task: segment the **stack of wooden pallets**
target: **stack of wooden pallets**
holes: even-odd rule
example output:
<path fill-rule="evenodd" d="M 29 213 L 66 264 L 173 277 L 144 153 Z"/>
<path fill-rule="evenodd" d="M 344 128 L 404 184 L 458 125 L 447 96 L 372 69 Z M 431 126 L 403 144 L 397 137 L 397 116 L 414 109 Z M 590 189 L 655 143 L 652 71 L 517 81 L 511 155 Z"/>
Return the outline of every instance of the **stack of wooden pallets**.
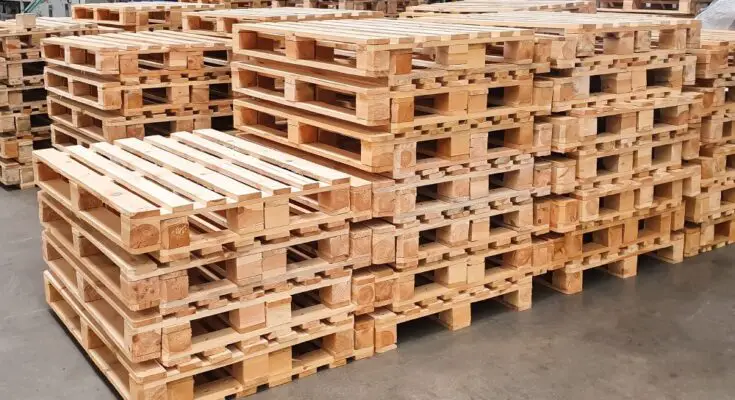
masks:
<path fill-rule="evenodd" d="M 229 130 L 232 119 L 232 99 L 230 74 L 231 40 L 180 32 L 155 31 L 149 32 L 105 34 L 92 37 L 45 39 L 42 44 L 43 55 L 48 65 L 45 72 L 46 87 L 50 94 L 48 98 L 48 114 L 54 122 L 52 129 L 52 141 L 55 145 L 82 144 L 132 137 L 142 138 L 145 134 L 166 134 L 178 131 L 213 127 Z"/>
<path fill-rule="evenodd" d="M 503 0 L 462 0 L 464 1 L 442 2 L 430 4 L 420 4 L 407 7 L 406 11 L 401 14 L 402 17 L 423 17 L 429 15 L 495 13 L 500 12 L 523 11 L 560 11 L 586 13 L 595 13 L 596 9 L 595 1 L 591 0 L 526 0 L 518 2 L 511 2 Z"/>
<path fill-rule="evenodd" d="M 669 262 L 735 241 L 735 199 L 730 203 L 733 135 L 731 54 L 735 41 L 728 32 L 701 32 L 699 21 L 630 14 L 593 14 L 587 2 L 544 2 L 548 7 L 579 12 L 437 11 L 408 19 L 380 19 L 381 13 L 297 8 L 207 11 L 183 15 L 183 33 L 160 31 L 43 40 L 54 148 L 34 152 L 46 262 L 47 302 L 125 399 L 214 398 L 246 394 L 333 366 L 396 348 L 400 323 L 431 316 L 452 330 L 471 324 L 471 304 L 493 298 L 518 311 L 531 308 L 533 279 L 567 294 L 582 291 L 584 272 L 595 267 L 622 278 L 636 275 L 639 255 L 650 255 Z M 217 117 L 230 121 L 238 131 L 226 133 L 211 129 Z"/>
<path fill-rule="evenodd" d="M 335 167 L 373 183 L 373 219 L 358 227 L 372 231 L 372 266 L 353 276 L 353 301 L 357 305 L 356 345 L 362 350 L 384 351 L 395 347 L 397 323 L 434 315 L 454 330 L 470 324 L 470 303 L 491 298 L 502 299 L 514 308 L 525 309 L 531 306 L 531 235 L 533 231 L 534 154 L 548 154 L 550 141 L 534 130 L 534 117 L 549 113 L 550 85 L 544 82 L 534 87 L 534 74 L 548 71 L 548 62 L 536 62 L 533 31 L 525 29 L 481 27 L 383 19 L 240 24 L 234 27 L 234 51 L 248 60 L 233 63 L 233 90 L 245 97 L 235 100 L 235 125 L 244 135 L 261 137 L 263 145 L 296 148 L 299 154 L 310 154 Z"/>
<path fill-rule="evenodd" d="M 16 19 L 0 22 L 0 80 L 3 86 L 0 90 L 0 130 L 0 182 L 4 185 L 18 185 L 22 187 L 33 187 L 33 176 L 31 163 L 31 151 L 35 143 L 42 145 L 44 140 L 49 138 L 49 120 L 46 114 L 46 93 L 44 89 L 43 76 L 44 63 L 41 57 L 40 43 L 41 39 L 50 37 L 95 34 L 99 32 L 96 24 L 78 22 L 65 18 L 38 18 L 29 14 L 17 14 Z"/>
<path fill-rule="evenodd" d="M 364 235 L 352 236 L 348 222 L 369 217 L 369 194 L 348 175 L 219 131 L 205 129 L 189 133 L 122 139 L 113 144 L 102 142 L 89 145 L 34 151 L 44 255 L 49 268 L 44 274 L 48 304 L 124 399 L 221 399 L 253 393 L 261 386 L 273 386 L 315 373 L 319 368 L 339 366 L 367 354 L 355 352 L 353 344 L 354 307 L 351 303 L 351 269 L 370 264 Z"/>
<path fill-rule="evenodd" d="M 656 14 L 677 17 L 688 17 L 695 16 L 701 12 L 715 0 L 599 0 L 599 6 L 598 10 L 604 12 L 620 12 L 631 13 Z"/>
<path fill-rule="evenodd" d="M 183 31 L 193 33 L 232 38 L 234 24 L 249 22 L 289 22 L 312 20 L 357 19 L 383 17 L 381 13 L 370 11 L 359 11 L 288 7 L 281 7 L 277 8 L 253 9 L 220 10 L 183 13 Z"/>
<path fill-rule="evenodd" d="M 653 17 L 619 14 L 612 24 L 610 14 L 561 14 L 516 12 L 465 16 L 455 21 L 469 24 L 533 28 L 538 35 L 537 47 L 549 48 L 550 73 L 536 78 L 552 86 L 551 107 L 552 115 L 537 120 L 551 125 L 553 156 L 544 160 L 552 164 L 551 191 L 566 197 L 548 199 L 550 210 L 550 226 L 566 226 L 569 232 L 562 235 L 551 233 L 536 238 L 539 244 L 549 246 L 552 256 L 545 267 L 535 272 L 547 274 L 551 286 L 565 293 L 582 291 L 582 274 L 586 269 L 602 267 L 614 275 L 626 277 L 635 275 L 638 255 L 650 253 L 672 262 L 681 261 L 683 254 L 683 197 L 699 194 L 699 166 L 684 166 L 682 161 L 696 158 L 698 153 L 702 95 L 695 93 L 682 93 L 683 86 L 693 80 L 695 61 L 686 49 L 699 47 L 700 24 L 693 20 L 671 20 Z M 452 17 L 445 17 L 444 22 L 453 22 Z"/>
<path fill-rule="evenodd" d="M 697 57 L 696 83 L 686 89 L 696 93 L 700 93 L 705 97 L 703 105 L 699 157 L 692 162 L 701 165 L 701 194 L 686 198 L 686 256 L 693 256 L 703 252 L 724 246 L 735 242 L 735 159 L 735 92 L 731 91 L 735 83 L 735 33 L 731 31 L 703 30 L 701 35 L 702 47 L 689 51 Z"/>
<path fill-rule="evenodd" d="M 181 30 L 182 24 L 182 12 L 212 10 L 225 7 L 215 4 L 181 3 L 166 1 L 144 1 L 142 2 L 84 4 L 73 5 L 72 18 L 77 21 L 97 23 L 102 26 L 108 26 L 132 32 L 155 30 Z"/>

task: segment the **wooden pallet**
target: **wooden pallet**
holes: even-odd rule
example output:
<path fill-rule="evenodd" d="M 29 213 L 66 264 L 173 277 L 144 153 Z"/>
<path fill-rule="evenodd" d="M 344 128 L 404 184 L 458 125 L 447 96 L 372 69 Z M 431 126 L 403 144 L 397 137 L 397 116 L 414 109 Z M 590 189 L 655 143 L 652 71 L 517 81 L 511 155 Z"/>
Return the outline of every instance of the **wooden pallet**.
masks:
<path fill-rule="evenodd" d="M 691 161 L 700 165 L 702 170 L 701 184 L 703 188 L 714 187 L 725 187 L 731 185 L 735 180 L 735 144 L 729 143 L 725 143 L 719 145 L 702 147 L 698 158 Z"/>
<path fill-rule="evenodd" d="M 0 105 L 7 97 L 9 109 L 17 113 L 34 114 L 46 112 L 46 92 L 43 83 L 8 87 L 4 90 L 0 90 Z"/>
<path fill-rule="evenodd" d="M 597 10 L 603 12 L 615 12 L 634 13 L 655 14 L 684 17 L 689 16 L 695 16 L 701 12 L 714 1 L 712 0 L 600 0 Z"/>
<path fill-rule="evenodd" d="M 533 227 L 533 208 L 530 201 L 511 201 L 499 202 L 483 207 L 477 207 L 457 212 L 451 211 L 429 216 L 433 219 L 425 219 L 419 222 L 395 223 L 395 257 L 390 262 L 400 269 L 408 269 L 436 259 L 457 257 L 469 251 L 478 251 L 503 245 L 510 240 L 522 241 L 529 240 Z"/>
<path fill-rule="evenodd" d="M 727 180 L 710 186 L 702 186 L 701 192 L 693 196 L 688 196 L 685 198 L 687 206 L 687 220 L 696 223 L 703 223 L 729 216 L 735 213 L 735 199 L 733 196 L 735 193 L 735 182 L 731 178 Z M 732 173 L 725 176 L 731 177 Z"/>
<path fill-rule="evenodd" d="M 23 164 L 29 164 L 32 160 L 31 153 L 33 149 L 33 139 L 28 137 L 18 137 L 13 133 L 9 135 L 3 134 L 0 138 L 0 158 L 8 160 L 13 160 Z"/>
<path fill-rule="evenodd" d="M 167 262 L 159 260 L 155 254 L 141 255 L 130 255 L 47 194 L 42 193 L 38 196 L 42 217 L 42 224 L 51 241 L 65 245 L 70 253 L 83 264 L 114 293 L 117 302 L 134 311 L 152 310 L 145 313 L 189 315 L 198 307 L 212 303 L 221 304 L 224 299 L 278 292 L 294 289 L 299 294 L 308 285 L 328 285 L 349 274 L 349 270 L 365 267 L 370 261 L 370 231 L 351 233 L 346 223 L 328 222 L 337 218 L 321 217 L 314 226 L 304 226 L 303 221 L 295 229 L 301 234 L 234 248 L 212 240 L 209 247 L 192 251 L 188 256 L 188 261 L 179 259 Z M 195 239 L 208 234 L 192 221 L 191 234 Z"/>
<path fill-rule="evenodd" d="M 149 137 L 144 141 L 137 139 L 118 140 L 116 145 L 97 143 L 86 149 L 82 147 L 69 147 L 66 153 L 52 149 L 36 152 L 33 157 L 39 186 L 56 200 L 79 214 L 80 218 L 105 234 L 114 242 L 133 255 L 157 251 L 159 256 L 174 257 L 177 252 L 188 256 L 191 250 L 209 247 L 206 238 L 190 238 L 188 216 L 221 212 L 225 220 L 208 217 L 225 228 L 214 232 L 219 237 L 235 234 L 230 242 L 289 231 L 292 219 L 289 213 L 288 199 L 300 199 L 314 211 L 343 216 L 343 221 L 351 217 L 349 176 L 217 131 L 201 130 L 192 134 L 181 132 L 172 134 L 172 138 Z M 156 177 L 156 184 L 131 174 L 127 168 L 133 168 L 142 176 Z M 216 156 L 204 153 L 200 149 L 215 151 Z M 319 196 L 307 202 L 306 196 Z"/>
<path fill-rule="evenodd" d="M 298 67 L 251 62 L 234 62 L 233 67 L 233 91 L 246 96 L 333 117 L 345 121 L 369 127 L 380 126 L 395 132 L 418 129 L 430 123 L 441 121 L 451 122 L 478 119 L 487 114 L 512 114 L 520 111 L 537 112 L 548 112 L 548 106 L 537 101 L 533 79 L 535 68 L 511 64 L 489 65 L 485 71 L 479 70 L 474 73 L 454 71 L 439 71 L 436 76 L 418 80 L 402 88 L 386 84 L 384 80 L 339 76 L 328 71 L 306 71 Z"/>
<path fill-rule="evenodd" d="M 106 26 L 114 27 L 133 32 L 161 29 L 181 30 L 182 25 L 182 12 L 215 10 L 222 7 L 212 4 L 184 3 L 159 1 L 142 1 L 144 2 L 124 3 L 76 4 L 72 8 L 71 18 L 76 21 L 91 22 Z"/>
<path fill-rule="evenodd" d="M 725 83 L 732 80 L 732 77 L 735 72 L 735 60 L 732 59 L 731 55 L 735 49 L 735 36 L 732 31 L 722 30 L 712 30 L 704 29 L 701 33 L 701 47 L 689 49 L 689 53 L 697 56 L 697 67 L 696 76 L 699 81 L 698 86 L 710 87 L 729 86 L 733 85 Z"/>
<path fill-rule="evenodd" d="M 102 75 L 120 76 L 122 83 L 127 78 L 140 83 L 140 78 L 161 75 L 205 72 L 211 66 L 221 67 L 227 66 L 230 60 L 230 40 L 182 32 L 154 31 L 156 32 L 116 33 L 76 38 L 48 38 L 41 43 L 41 49 L 44 59 L 48 64 L 68 67 L 79 71 Z"/>
<path fill-rule="evenodd" d="M 105 29 L 100 27 L 95 23 L 73 21 L 69 18 L 46 18 L 28 14 L 17 14 L 15 20 L 0 21 L 0 56 L 8 60 L 34 59 L 40 61 L 41 53 L 38 44 L 42 38 L 62 36 L 78 36 L 102 33 Z"/>
<path fill-rule="evenodd" d="M 195 78 L 183 78 L 158 81 L 147 79 L 141 84 L 126 84 L 113 79 L 93 76 L 63 67 L 47 67 L 44 73 L 47 90 L 56 95 L 102 110 L 118 111 L 121 116 L 133 116 L 148 113 L 160 113 L 170 110 L 196 105 L 205 105 L 215 103 L 219 101 L 232 99 L 230 76 L 226 72 L 209 74 Z"/>
<path fill-rule="evenodd" d="M 691 124 L 698 124 L 701 120 L 702 95 L 693 91 L 680 94 L 673 94 L 667 97 L 639 98 L 633 95 L 618 102 L 612 102 L 594 107 L 575 108 L 561 114 L 537 118 L 536 122 L 543 122 L 551 124 L 552 135 L 551 140 L 551 150 L 558 153 L 574 153 L 578 155 L 593 154 L 598 152 L 629 147 L 642 135 L 668 131 L 687 131 Z M 697 151 L 699 146 L 693 146 Z"/>
<path fill-rule="evenodd" d="M 684 226 L 683 204 L 671 209 L 625 219 L 578 231 L 568 234 L 564 240 L 552 239 L 544 244 L 554 247 L 554 257 L 546 269 L 534 271 L 539 277 L 539 281 L 565 294 L 574 294 L 582 291 L 584 271 L 595 268 L 600 268 L 618 277 L 625 278 L 635 276 L 638 256 L 643 254 L 654 253 L 660 259 L 673 263 L 677 263 L 683 261 L 684 235 L 680 231 Z"/>
<path fill-rule="evenodd" d="M 96 141 L 104 141 L 111 142 L 117 139 L 134 137 L 141 138 L 147 134 L 166 134 L 177 131 L 210 128 L 215 127 L 226 130 L 231 128 L 230 124 L 232 114 L 231 103 L 229 99 L 215 101 L 198 105 L 185 104 L 176 109 L 154 112 L 146 112 L 141 115 L 126 117 L 116 112 L 99 110 L 71 100 L 54 96 L 48 96 L 48 115 L 55 122 L 75 129 Z"/>
<path fill-rule="evenodd" d="M 1 184 L 7 187 L 29 188 L 34 186 L 34 174 L 32 165 L 29 163 L 23 164 L 11 159 L 4 159 L 0 158 L 0 184 Z"/>
<path fill-rule="evenodd" d="M 467 171 L 463 168 L 449 169 L 444 172 L 433 171 L 418 181 L 414 178 L 402 179 L 393 179 L 370 173 L 343 164 L 337 159 L 321 157 L 253 135 L 245 135 L 247 139 L 286 153 L 346 172 L 353 177 L 353 186 L 362 186 L 368 184 L 372 187 L 372 218 L 380 218 L 395 223 L 416 223 L 422 221 L 429 221 L 439 215 L 449 211 L 453 214 L 467 212 L 490 205 L 498 211 L 509 202 L 528 202 L 530 198 L 533 165 L 528 158 L 509 164 L 501 163 L 488 170 Z M 373 246 L 373 264 L 392 262 L 395 258 L 394 245 L 386 246 L 379 240 L 373 240 L 380 245 Z M 370 227 L 373 231 L 373 236 L 380 235 L 391 238 L 386 240 L 394 241 L 396 229 L 392 224 L 373 220 Z M 385 250 L 390 250 L 390 256 L 378 257 L 374 255 Z"/>
<path fill-rule="evenodd" d="M 688 56 L 682 56 L 674 60 L 670 60 L 662 64 L 651 64 L 629 69 L 625 72 L 596 75 L 558 76 L 546 76 L 538 79 L 550 81 L 553 86 L 551 112 L 564 112 L 576 108 L 595 107 L 617 102 L 621 102 L 635 94 L 641 97 L 673 97 L 679 94 L 685 85 L 694 82 L 687 77 L 691 75 L 688 71 L 694 71 L 693 59 Z"/>
<path fill-rule="evenodd" d="M 570 68 L 584 61 L 594 61 L 604 64 L 616 59 L 625 61 L 636 54 L 640 57 L 649 54 L 664 56 L 675 54 L 682 54 L 682 50 L 699 48 L 700 44 L 701 25 L 699 21 L 688 19 L 671 19 L 652 16 L 624 14 L 596 14 L 533 12 L 518 11 L 503 13 L 475 14 L 458 17 L 444 16 L 426 18 L 430 21 L 454 24 L 458 23 L 485 26 L 501 26 L 533 29 L 539 37 L 551 39 L 552 50 L 549 56 L 553 67 Z"/>
<path fill-rule="evenodd" d="M 484 279 L 489 269 L 491 274 L 502 269 L 506 270 L 504 279 L 516 280 L 524 275 L 525 265 L 530 260 L 531 242 L 527 236 L 514 236 L 506 232 L 497 236 L 496 247 L 474 250 L 464 256 L 456 255 L 446 258 L 437 257 L 424 260 L 413 268 L 392 267 L 379 265 L 355 271 L 352 282 L 353 302 L 356 306 L 355 315 L 361 315 L 383 308 L 399 314 L 412 314 L 439 298 L 448 300 L 484 283 Z"/>
<path fill-rule="evenodd" d="M 248 134 L 252 134 L 328 158 L 332 158 L 355 168 L 396 178 L 423 176 L 422 180 L 434 178 L 439 171 L 451 172 L 459 165 L 474 171 L 502 168 L 509 164 L 518 164 L 529 158 L 528 153 L 534 152 L 544 154 L 549 151 L 548 141 L 542 138 L 543 132 L 534 131 L 531 116 L 521 114 L 508 117 L 500 115 L 476 126 L 447 123 L 437 124 L 436 129 L 409 135 L 394 134 L 349 123 L 273 103 L 260 102 L 245 98 L 234 100 L 235 127 Z M 455 171 L 454 176 L 464 171 Z"/>
<path fill-rule="evenodd" d="M 402 17 L 421 17 L 429 15 L 460 14 L 478 14 L 504 12 L 527 11 L 565 11 L 587 13 L 594 13 L 596 5 L 594 1 L 544 0 L 531 0 L 516 4 L 498 0 L 484 0 L 480 1 L 476 0 L 464 0 L 430 4 L 423 4 L 407 7 L 407 11 L 401 14 Z"/>
<path fill-rule="evenodd" d="M 687 222 L 684 231 L 685 236 L 684 257 L 692 257 L 702 253 L 724 247 L 729 245 L 735 243 L 735 213 L 730 213 L 698 224 Z"/>
<path fill-rule="evenodd" d="M 531 64 L 533 57 L 533 37 L 530 30 L 471 26 L 451 26 L 430 22 L 378 19 L 365 20 L 342 20 L 243 24 L 235 29 L 233 48 L 236 53 L 264 61 L 274 61 L 304 68 L 310 68 L 342 74 L 366 77 L 380 77 L 411 78 L 415 72 L 414 60 L 419 61 L 419 57 L 412 54 L 411 49 L 436 53 L 433 61 L 425 60 L 419 65 L 423 68 L 446 70 L 481 68 L 486 64 L 485 47 L 504 46 L 504 62 L 516 64 Z M 285 42 L 286 50 L 275 47 L 277 42 Z"/>
<path fill-rule="evenodd" d="M 78 300 L 92 303 L 88 309 L 100 320 L 121 322 L 104 328 L 114 337 L 115 350 L 136 363 L 152 360 L 169 367 L 190 363 L 197 356 L 215 352 L 229 345 L 271 337 L 285 342 L 297 335 L 298 331 L 323 320 L 347 320 L 353 307 L 350 302 L 350 271 L 344 271 L 341 276 L 335 274 L 304 281 L 291 287 L 285 286 L 275 291 L 249 293 L 235 288 L 230 294 L 223 290 L 225 282 L 218 287 L 205 280 L 198 284 L 200 271 L 207 271 L 208 265 L 189 273 L 191 287 L 201 290 L 184 299 L 169 302 L 165 311 L 149 308 L 138 311 L 130 311 L 118 300 L 120 288 L 110 283 L 109 277 L 99 280 L 103 265 L 96 264 L 95 257 L 77 257 L 61 243 L 68 240 L 68 247 L 73 246 L 71 236 L 60 239 L 47 231 L 44 235 L 44 253 L 49 268 L 54 274 L 79 283 L 80 296 Z M 168 294 L 187 284 L 179 279 L 164 284 L 164 293 Z M 218 336 L 218 343 L 207 342 L 207 337 Z M 175 303 L 180 304 L 176 309 L 169 306 Z"/>
<path fill-rule="evenodd" d="M 668 171 L 658 171 L 647 177 L 611 183 L 604 184 L 592 189 L 577 189 L 570 196 L 579 200 L 579 220 L 582 225 L 599 221 L 607 221 L 624 219 L 635 215 L 636 211 L 651 208 L 658 208 L 681 204 L 684 196 L 693 197 L 700 193 L 699 177 L 700 177 L 699 167 L 695 165 L 691 165 L 678 168 L 672 168 Z"/>
<path fill-rule="evenodd" d="M 232 37 L 234 24 L 248 22 L 266 22 L 320 20 L 376 18 L 383 17 L 382 13 L 371 11 L 343 10 L 290 7 L 282 7 L 278 8 L 220 10 L 212 11 L 202 11 L 183 14 L 183 31 L 224 37 Z"/>
<path fill-rule="evenodd" d="M 42 83 L 43 77 L 43 71 L 45 63 L 40 59 L 19 59 L 17 60 L 8 60 L 4 62 L 4 66 L 0 66 L 0 68 L 5 68 L 5 74 L 0 76 L 0 81 L 9 86 L 20 86 L 27 85 L 32 86 Z"/>
<path fill-rule="evenodd" d="M 204 395 L 212 399 L 225 399 L 232 395 L 240 396 L 254 393 L 262 386 L 270 387 L 288 382 L 294 377 L 304 377 L 315 373 L 319 367 L 335 367 L 343 365 L 355 357 L 353 342 L 353 320 L 327 321 L 312 325 L 310 329 L 298 332 L 291 341 L 283 342 L 265 339 L 224 346 L 209 353 L 194 357 L 190 363 L 176 368 L 168 368 L 154 361 L 133 363 L 115 349 L 114 337 L 109 331 L 109 325 L 99 323 L 89 303 L 80 301 L 78 282 L 48 271 L 44 275 L 47 302 L 61 322 L 80 345 L 88 357 L 102 372 L 124 400 L 151 400 L 166 396 L 174 398 L 193 398 Z"/>
<path fill-rule="evenodd" d="M 670 168 L 678 168 L 682 165 L 684 144 L 698 139 L 698 131 L 691 132 L 684 123 L 684 127 L 670 131 L 664 130 L 651 134 L 637 136 L 627 147 L 590 153 L 583 155 L 571 153 L 570 158 L 575 161 L 576 169 L 575 187 L 582 189 L 592 188 L 600 185 L 633 179 L 637 177 L 647 176 L 658 171 L 665 171 Z"/>
<path fill-rule="evenodd" d="M 496 300 L 512 309 L 519 311 L 528 310 L 531 306 L 532 286 L 531 277 L 517 278 L 513 270 L 495 267 L 484 270 L 484 275 L 478 278 L 484 283 L 450 296 L 433 298 L 427 293 L 425 301 L 419 302 L 414 309 L 400 313 L 395 313 L 387 309 L 380 309 L 356 319 L 355 347 L 359 350 L 378 353 L 386 352 L 397 348 L 398 338 L 397 326 L 402 323 L 426 317 L 430 317 L 451 330 L 458 330 L 469 326 L 471 322 L 471 307 L 473 303 L 489 300 Z"/>

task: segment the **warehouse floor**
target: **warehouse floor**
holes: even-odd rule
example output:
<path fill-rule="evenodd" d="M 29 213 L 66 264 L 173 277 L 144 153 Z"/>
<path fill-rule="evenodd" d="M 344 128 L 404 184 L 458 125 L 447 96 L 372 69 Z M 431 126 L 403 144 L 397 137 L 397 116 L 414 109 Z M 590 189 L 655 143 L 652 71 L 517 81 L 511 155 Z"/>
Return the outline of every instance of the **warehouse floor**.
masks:
<path fill-rule="evenodd" d="M 639 276 L 625 281 L 593 270 L 585 275 L 585 292 L 567 297 L 542 287 L 535 290 L 532 310 L 514 313 L 495 303 L 474 305 L 472 327 L 453 333 L 430 321 L 415 321 L 399 328 L 399 349 L 260 393 L 251 400 L 282 399 L 561 399 L 707 399 L 711 400 L 732 398 L 735 391 L 735 247 L 708 253 L 675 266 L 648 261 L 641 263 Z M 114 399 L 114 395 L 55 319 L 44 303 L 38 221 L 35 191 L 0 191 L 0 250 L 3 275 L 0 288 L 0 399 Z"/>

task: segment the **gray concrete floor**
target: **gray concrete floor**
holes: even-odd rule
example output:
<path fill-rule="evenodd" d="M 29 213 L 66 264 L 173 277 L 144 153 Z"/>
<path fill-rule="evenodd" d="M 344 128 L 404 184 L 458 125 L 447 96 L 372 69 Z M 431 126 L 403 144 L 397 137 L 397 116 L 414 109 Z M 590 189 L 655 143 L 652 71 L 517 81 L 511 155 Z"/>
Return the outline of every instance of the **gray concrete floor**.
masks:
<path fill-rule="evenodd" d="M 595 271 L 586 274 L 584 293 L 568 297 L 544 288 L 535 289 L 533 309 L 516 314 L 495 303 L 474 306 L 472 327 L 452 333 L 429 321 L 415 321 L 399 328 L 399 350 L 339 368 L 257 394 L 252 400 L 301 399 L 566 399 L 649 399 L 735 399 L 735 247 L 711 252 L 673 266 L 652 261 L 641 263 L 638 277 L 624 281 Z M 112 399 L 116 397 L 52 316 L 44 302 L 37 208 L 34 191 L 0 191 L 0 316 L 0 399 Z"/>

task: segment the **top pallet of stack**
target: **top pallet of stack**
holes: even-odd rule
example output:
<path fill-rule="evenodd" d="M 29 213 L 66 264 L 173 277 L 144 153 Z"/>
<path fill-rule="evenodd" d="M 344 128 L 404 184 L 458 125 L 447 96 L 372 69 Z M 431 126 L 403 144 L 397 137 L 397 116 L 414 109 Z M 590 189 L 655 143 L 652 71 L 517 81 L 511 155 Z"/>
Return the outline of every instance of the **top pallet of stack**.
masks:
<path fill-rule="evenodd" d="M 715 0 L 600 0 L 600 2 L 598 10 L 604 12 L 617 12 L 634 13 L 655 14 L 684 17 L 697 15 Z"/>
<path fill-rule="evenodd" d="M 164 1 L 153 1 L 149 2 L 111 3 L 73 5 L 72 18 L 77 21 L 95 22 L 102 25 L 115 27 L 130 31 L 135 31 L 159 29 L 180 29 L 182 22 L 182 12 L 189 11 L 212 10 L 223 7 L 213 4 L 180 3 Z"/>
<path fill-rule="evenodd" d="M 531 64 L 533 56 L 525 44 L 534 37 L 531 30 L 442 24 L 429 21 L 423 22 L 400 20 L 372 19 L 368 20 L 344 20 L 242 24 L 236 25 L 233 40 L 233 52 L 260 60 L 286 63 L 301 67 L 322 69 L 350 75 L 373 77 L 384 77 L 406 75 L 415 71 L 413 63 L 420 62 L 422 69 L 454 70 L 485 68 L 487 51 L 494 46 L 503 46 L 503 58 L 506 63 Z M 275 43 L 285 41 L 285 50 L 281 51 Z M 420 55 L 421 51 L 433 53 L 433 57 Z"/>
<path fill-rule="evenodd" d="M 219 36 L 230 37 L 233 31 L 233 24 L 248 22 L 268 22 L 293 21 L 350 19 L 377 18 L 384 16 L 379 12 L 369 11 L 325 9 L 292 7 L 282 7 L 278 8 L 270 8 L 248 9 L 203 11 L 183 14 L 183 30 L 189 32 Z"/>
<path fill-rule="evenodd" d="M 121 33 L 82 37 L 72 39 L 64 38 L 47 38 L 42 43 L 42 53 L 47 63 L 101 75 L 119 75 L 121 79 L 142 77 L 159 76 L 173 72 L 190 74 L 202 71 L 207 67 L 227 69 L 231 44 L 229 40 L 181 32 L 156 31 L 156 32 Z"/>
<path fill-rule="evenodd" d="M 670 19 L 652 16 L 622 14 L 591 14 L 569 13 L 527 12 L 514 12 L 457 16 L 427 16 L 430 21 L 452 24 L 458 23 L 485 26 L 499 26 L 533 29 L 540 38 L 548 38 L 553 40 L 550 58 L 553 67 L 564 68 L 571 68 L 581 59 L 596 56 L 627 56 L 637 53 L 650 53 L 655 50 L 664 53 L 683 53 L 686 49 L 699 48 L 701 29 L 701 22 L 693 19 Z"/>
<path fill-rule="evenodd" d="M 502 0 L 467 0 L 453 2 L 417 5 L 408 7 L 407 11 L 400 15 L 404 17 L 416 17 L 435 14 L 467 14 L 490 13 L 518 11 L 567 11 L 581 13 L 596 13 L 595 1 L 585 0 L 527 0 L 519 2 L 510 2 Z"/>
<path fill-rule="evenodd" d="M 720 80 L 720 87 L 724 81 L 731 81 L 734 73 L 735 75 L 735 60 L 731 59 L 731 55 L 735 53 L 735 32 L 724 30 L 703 30 L 701 33 L 701 48 L 697 49 L 691 49 L 689 52 L 697 56 L 697 70 L 696 75 L 697 79 Z"/>
<path fill-rule="evenodd" d="M 245 246 L 262 237 L 287 234 L 292 230 L 325 223 L 341 223 L 358 215 L 357 204 L 351 201 L 351 176 L 219 131 L 204 129 L 193 133 L 177 132 L 170 137 L 150 136 L 144 140 L 126 139 L 116 141 L 115 145 L 103 142 L 92 144 L 89 149 L 79 146 L 68 147 L 64 153 L 51 148 L 34 152 L 34 167 L 39 187 L 87 223 L 130 254 L 156 253 L 155 257 L 162 262 L 188 257 L 190 252 L 220 244 L 234 243 L 238 246 Z M 299 212 L 293 212 L 289 202 L 299 203 Z"/>
<path fill-rule="evenodd" d="M 40 58 L 39 42 L 41 38 L 60 36 L 96 34 L 106 30 L 94 22 L 74 21 L 69 18 L 37 18 L 33 15 L 25 14 L 19 14 L 12 20 L 0 21 L 0 57 L 8 59 L 33 59 Z"/>

